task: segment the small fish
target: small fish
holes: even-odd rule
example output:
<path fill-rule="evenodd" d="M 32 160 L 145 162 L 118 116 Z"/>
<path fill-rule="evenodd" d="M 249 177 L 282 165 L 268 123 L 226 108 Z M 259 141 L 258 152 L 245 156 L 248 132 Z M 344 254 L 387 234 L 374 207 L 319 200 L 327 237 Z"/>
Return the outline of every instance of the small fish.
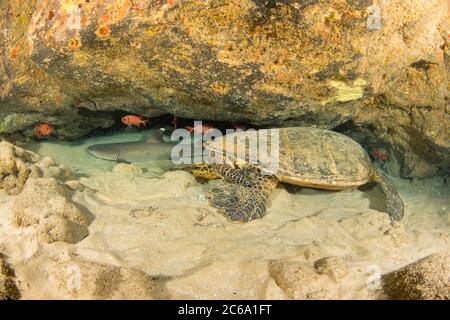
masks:
<path fill-rule="evenodd" d="M 388 160 L 388 156 L 386 151 L 382 149 L 373 149 L 371 152 L 372 156 L 382 161 L 386 161 Z"/>
<path fill-rule="evenodd" d="M 177 130 L 177 117 L 175 116 L 173 116 L 173 118 L 172 122 L 171 122 L 175 130 L 176 128 Z"/>
<path fill-rule="evenodd" d="M 37 138 L 42 138 L 50 136 L 53 130 L 48 124 L 41 124 L 37 126 L 35 130 L 35 136 L 39 137 Z"/>
<path fill-rule="evenodd" d="M 121 122 L 129 126 L 135 126 L 139 127 L 142 125 L 144 125 L 145 126 L 149 120 L 143 120 L 142 117 L 133 115 L 128 115 L 121 118 Z"/>
<path fill-rule="evenodd" d="M 206 133 L 215 130 L 216 128 L 210 125 L 206 124 L 201 124 L 203 125 L 194 125 L 194 127 L 190 126 L 186 126 L 185 129 L 187 129 L 189 133 L 191 133 L 195 131 L 199 131 L 203 133 Z"/>
<path fill-rule="evenodd" d="M 237 122 L 232 122 L 230 123 L 233 128 L 237 130 L 241 130 L 243 131 L 247 129 L 247 126 L 244 124 Z"/>

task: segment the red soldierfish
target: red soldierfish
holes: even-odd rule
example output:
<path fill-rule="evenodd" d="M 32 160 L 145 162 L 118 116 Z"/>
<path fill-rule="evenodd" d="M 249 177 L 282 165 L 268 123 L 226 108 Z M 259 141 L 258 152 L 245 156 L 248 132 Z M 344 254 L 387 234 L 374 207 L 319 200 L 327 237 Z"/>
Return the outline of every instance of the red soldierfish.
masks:
<path fill-rule="evenodd" d="M 42 138 L 50 136 L 53 130 L 48 124 L 41 124 L 37 126 L 35 130 L 35 136 Z"/>
<path fill-rule="evenodd" d="M 199 125 L 201 124 L 197 124 L 193 126 L 195 127 L 189 126 L 184 127 L 187 129 L 189 133 L 191 133 L 195 131 L 201 131 L 202 133 L 206 133 L 215 130 L 216 128 L 210 125 L 206 124 Z"/>
<path fill-rule="evenodd" d="M 143 120 L 142 117 L 133 115 L 128 115 L 121 118 L 121 122 L 129 126 L 135 126 L 139 127 L 142 125 L 144 125 L 145 126 L 149 120 Z"/>
<path fill-rule="evenodd" d="M 386 161 L 388 160 L 388 156 L 386 152 L 382 149 L 373 149 L 371 152 L 372 156 L 373 156 L 377 159 L 381 160 L 382 161 Z"/>

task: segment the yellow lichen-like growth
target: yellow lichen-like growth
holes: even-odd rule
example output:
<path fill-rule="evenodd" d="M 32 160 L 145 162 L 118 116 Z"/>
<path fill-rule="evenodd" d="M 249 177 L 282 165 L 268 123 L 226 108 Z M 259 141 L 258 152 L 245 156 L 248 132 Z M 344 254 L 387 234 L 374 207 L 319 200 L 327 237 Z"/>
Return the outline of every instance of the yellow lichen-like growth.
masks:
<path fill-rule="evenodd" d="M 330 80 L 328 83 L 332 88 L 337 89 L 337 94 L 332 97 L 321 102 L 323 105 L 332 102 L 343 102 L 355 100 L 362 98 L 364 93 L 364 88 L 366 84 L 365 80 L 361 78 L 357 78 L 352 84 L 348 84 L 342 81 Z"/>

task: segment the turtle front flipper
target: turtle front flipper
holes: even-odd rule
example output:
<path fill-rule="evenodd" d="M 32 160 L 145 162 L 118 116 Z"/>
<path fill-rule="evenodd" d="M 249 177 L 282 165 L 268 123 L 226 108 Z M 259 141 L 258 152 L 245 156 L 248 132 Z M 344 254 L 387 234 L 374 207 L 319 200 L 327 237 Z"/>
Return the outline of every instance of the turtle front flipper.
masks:
<path fill-rule="evenodd" d="M 230 169 L 220 172 L 227 181 L 222 182 L 212 190 L 213 196 L 210 203 L 215 207 L 224 210 L 230 220 L 238 222 L 247 222 L 252 220 L 261 218 L 265 215 L 267 202 L 272 190 L 276 188 L 278 180 L 275 176 L 262 175 L 257 168 L 248 166 L 240 169 Z"/>
<path fill-rule="evenodd" d="M 223 211 L 231 221 L 244 223 L 256 219 L 262 218 L 266 211 L 267 198 L 262 194 L 260 194 L 249 188 L 235 183 L 222 182 L 212 190 L 213 197 L 210 201 L 211 205 Z"/>
<path fill-rule="evenodd" d="M 185 167 L 184 170 L 189 172 L 195 176 L 197 178 L 208 180 L 218 179 L 222 178 L 222 177 L 216 169 L 216 168 L 208 164 L 193 164 L 195 165 L 190 165 Z"/>
<path fill-rule="evenodd" d="M 398 193 L 395 187 L 392 183 L 380 169 L 374 167 L 374 171 L 373 175 L 372 180 L 378 183 L 386 196 L 386 211 L 392 220 L 396 220 L 397 221 L 401 220 L 404 214 L 404 206 L 403 202 Z"/>

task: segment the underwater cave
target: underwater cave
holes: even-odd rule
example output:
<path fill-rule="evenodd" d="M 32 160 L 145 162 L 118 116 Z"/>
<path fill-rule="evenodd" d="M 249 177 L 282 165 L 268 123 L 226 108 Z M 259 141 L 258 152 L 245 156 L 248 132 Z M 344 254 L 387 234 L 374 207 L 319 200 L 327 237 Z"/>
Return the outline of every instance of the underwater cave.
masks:
<path fill-rule="evenodd" d="M 267 300 L 374 300 L 403 299 L 450 300 L 450 110 L 449 106 L 450 22 L 447 0 L 388 1 L 336 0 L 323 1 L 199 0 L 93 0 L 2 0 L 0 8 L 0 300 L 32 299 Z"/>

